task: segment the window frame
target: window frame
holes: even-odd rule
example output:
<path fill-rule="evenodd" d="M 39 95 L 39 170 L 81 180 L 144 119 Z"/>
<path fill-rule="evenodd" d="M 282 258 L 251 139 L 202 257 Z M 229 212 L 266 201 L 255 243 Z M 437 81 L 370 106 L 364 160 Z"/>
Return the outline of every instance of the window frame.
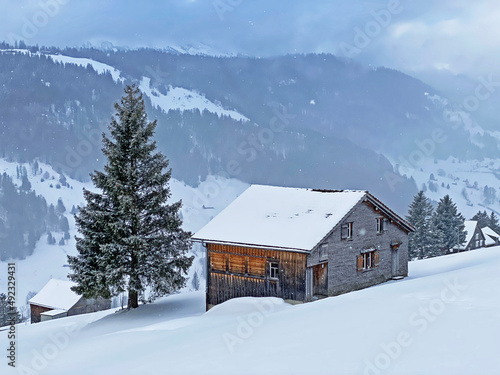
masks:
<path fill-rule="evenodd" d="M 358 255 L 356 259 L 357 267 L 357 271 L 360 272 L 372 270 L 378 267 L 379 267 L 380 256 L 378 250 L 375 249 L 371 251 L 365 251 Z"/>
<path fill-rule="evenodd" d="M 352 240 L 353 238 L 353 222 L 347 222 L 341 225 L 341 239 L 344 240 Z"/>
<path fill-rule="evenodd" d="M 279 262 L 277 261 L 270 261 L 269 264 L 269 279 L 274 280 L 279 280 Z"/>
<path fill-rule="evenodd" d="M 385 229 L 386 219 L 383 217 L 377 217 L 376 220 L 376 230 L 377 234 L 381 234 L 385 232 L 387 230 Z"/>
<path fill-rule="evenodd" d="M 325 244 L 321 244 L 319 248 L 319 261 L 327 261 L 328 259 L 328 243 L 323 243 Z"/>

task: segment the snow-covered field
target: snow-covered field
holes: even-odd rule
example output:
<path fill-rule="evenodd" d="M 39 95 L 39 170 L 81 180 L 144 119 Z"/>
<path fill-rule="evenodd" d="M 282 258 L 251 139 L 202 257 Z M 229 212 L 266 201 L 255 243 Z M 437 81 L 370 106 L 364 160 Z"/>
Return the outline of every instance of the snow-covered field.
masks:
<path fill-rule="evenodd" d="M 43 163 L 38 163 L 43 172 L 48 172 L 50 177 L 42 182 L 42 174 L 34 176 L 29 164 L 20 165 L 26 167 L 31 185 L 36 194 L 44 197 L 48 204 L 57 204 L 57 200 L 61 198 L 67 210 L 65 215 L 68 219 L 71 238 L 65 245 L 48 245 L 47 240 L 47 235 L 43 235 L 37 243 L 33 255 L 23 260 L 13 260 L 16 264 L 17 294 L 18 307 L 24 305 L 27 294 L 31 291 L 37 292 L 52 278 L 66 280 L 70 270 L 67 266 L 67 255 L 76 255 L 75 239 L 76 231 L 74 217 L 69 212 L 73 206 L 85 205 L 82 188 L 96 191 L 91 182 L 83 183 L 67 177 L 67 182 L 72 188 L 62 186 L 57 190 L 59 174 L 53 170 L 51 166 Z M 228 179 L 218 176 L 210 176 L 195 188 L 175 179 L 171 179 L 170 184 L 172 195 L 171 202 L 182 200 L 183 206 L 181 210 L 184 229 L 195 232 L 207 223 L 250 185 L 233 179 Z M 20 186 L 22 181 L 17 178 L 16 169 L 19 164 L 0 159 L 0 174 L 6 173 L 13 178 L 14 183 Z M 194 246 L 193 253 L 196 257 L 189 274 L 190 278 L 196 270 L 199 276 L 204 264 L 204 254 Z M 6 271 L 0 272 L 0 293 L 7 290 L 6 273 L 8 261 L 0 262 L 1 269 Z M 58 241 L 64 233 L 52 233 Z"/>
<path fill-rule="evenodd" d="M 466 219 L 471 219 L 477 212 L 486 210 L 489 215 L 493 211 L 500 217 L 500 159 L 468 160 L 463 162 L 451 157 L 446 160 L 435 160 L 429 157 L 416 166 L 408 164 L 399 167 L 399 172 L 413 178 L 420 190 L 425 184 L 425 193 L 428 198 L 437 202 L 448 193 Z M 493 202 L 488 202 L 485 198 L 483 189 L 487 186 L 496 190 L 496 196 Z M 434 184 L 436 191 L 430 191 L 429 182 Z M 393 160 L 393 166 L 400 161 Z M 435 180 L 430 180 L 432 174 Z"/>
<path fill-rule="evenodd" d="M 500 282 L 500 246 L 409 263 L 410 278 L 390 282 L 359 291 L 306 304 L 292 306 L 273 298 L 243 298 L 231 300 L 205 313 L 203 292 L 193 292 L 174 295 L 132 311 L 108 311 L 56 320 L 39 324 L 18 326 L 17 370 L 7 368 L 5 355 L 0 361 L 3 374 L 159 374 L 370 374 L 409 374 L 498 375 L 500 371 L 500 358 L 497 353 L 500 334 L 500 289 L 496 287 Z"/>

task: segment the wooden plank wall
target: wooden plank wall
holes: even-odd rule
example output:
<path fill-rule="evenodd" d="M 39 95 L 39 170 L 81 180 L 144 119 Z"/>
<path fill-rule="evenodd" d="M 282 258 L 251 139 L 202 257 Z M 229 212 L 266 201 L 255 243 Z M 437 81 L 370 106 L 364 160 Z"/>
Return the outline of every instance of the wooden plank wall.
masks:
<path fill-rule="evenodd" d="M 307 254 L 287 251 L 272 250 L 207 243 L 207 250 L 208 257 L 207 304 L 212 305 L 218 304 L 232 298 L 247 296 L 261 297 L 272 296 L 288 299 L 305 301 L 305 275 Z M 270 279 L 269 274 L 269 267 L 271 263 L 279 263 L 278 279 Z"/>

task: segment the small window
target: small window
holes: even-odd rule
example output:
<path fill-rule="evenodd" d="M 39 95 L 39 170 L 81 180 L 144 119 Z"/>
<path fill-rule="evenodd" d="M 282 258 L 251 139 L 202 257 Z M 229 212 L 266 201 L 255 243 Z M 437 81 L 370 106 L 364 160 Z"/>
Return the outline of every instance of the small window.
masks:
<path fill-rule="evenodd" d="M 384 232 L 385 228 L 385 219 L 383 218 L 377 218 L 376 221 L 376 230 L 379 234 Z"/>
<path fill-rule="evenodd" d="M 279 277 L 279 266 L 278 262 L 271 262 L 269 265 L 269 275 L 271 279 L 278 279 Z"/>
<path fill-rule="evenodd" d="M 479 240 L 479 233 L 476 233 L 476 240 Z"/>
<path fill-rule="evenodd" d="M 357 256 L 357 270 L 360 271 L 372 269 L 379 266 L 379 255 L 378 251 L 369 251 Z"/>
<path fill-rule="evenodd" d="M 353 227 L 353 222 L 350 222 L 343 224 L 341 228 L 341 238 L 344 239 L 352 239 Z"/>
<path fill-rule="evenodd" d="M 320 247 L 319 251 L 319 255 L 320 261 L 327 260 L 328 258 L 328 244 L 322 244 Z"/>

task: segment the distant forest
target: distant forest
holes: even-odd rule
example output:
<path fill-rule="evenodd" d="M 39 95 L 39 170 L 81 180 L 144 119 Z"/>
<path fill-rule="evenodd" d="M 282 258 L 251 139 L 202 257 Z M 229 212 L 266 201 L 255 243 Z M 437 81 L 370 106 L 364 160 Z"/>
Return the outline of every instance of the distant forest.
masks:
<path fill-rule="evenodd" d="M 59 244 L 64 244 L 69 237 L 69 223 L 64 214 L 67 210 L 60 199 L 57 206 L 47 204 L 46 200 L 31 189 L 31 184 L 27 176 L 28 172 L 25 167 L 18 167 L 17 176 L 22 182 L 20 186 L 15 185 L 12 178 L 5 173 L 0 176 L 0 260 L 4 261 L 8 259 L 23 259 L 32 254 L 36 243 L 44 233 L 48 233 L 48 243 L 52 245 L 56 244 L 56 240 L 52 235 L 51 231 L 62 232 L 64 233 L 60 240 Z M 32 166 L 34 174 L 43 179 L 43 175 L 36 162 Z M 54 182 L 56 188 L 62 184 L 66 184 L 64 175 Z"/>

